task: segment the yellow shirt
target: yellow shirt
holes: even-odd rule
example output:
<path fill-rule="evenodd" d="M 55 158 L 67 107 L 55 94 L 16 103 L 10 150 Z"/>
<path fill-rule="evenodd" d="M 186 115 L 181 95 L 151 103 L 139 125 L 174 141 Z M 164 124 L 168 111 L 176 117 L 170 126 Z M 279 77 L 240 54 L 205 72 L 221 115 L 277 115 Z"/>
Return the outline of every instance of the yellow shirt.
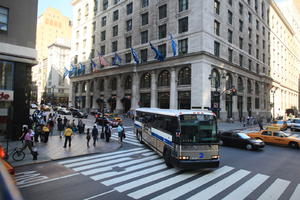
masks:
<path fill-rule="evenodd" d="M 73 133 L 72 129 L 68 128 L 66 130 L 65 128 L 64 135 L 67 136 L 71 136 Z"/>

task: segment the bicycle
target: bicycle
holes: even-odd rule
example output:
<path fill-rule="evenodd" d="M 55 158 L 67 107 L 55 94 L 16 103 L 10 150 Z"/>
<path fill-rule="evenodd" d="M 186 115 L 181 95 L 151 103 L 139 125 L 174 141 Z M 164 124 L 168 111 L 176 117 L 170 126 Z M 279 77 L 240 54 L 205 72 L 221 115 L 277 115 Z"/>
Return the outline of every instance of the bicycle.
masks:
<path fill-rule="evenodd" d="M 12 159 L 15 161 L 20 161 L 24 160 L 25 156 L 25 153 L 24 153 L 22 148 L 19 148 L 18 146 L 14 148 L 13 151 L 12 151 L 9 153 L 7 153 L 6 158 L 6 160 L 8 160 L 10 155 L 12 155 Z"/>

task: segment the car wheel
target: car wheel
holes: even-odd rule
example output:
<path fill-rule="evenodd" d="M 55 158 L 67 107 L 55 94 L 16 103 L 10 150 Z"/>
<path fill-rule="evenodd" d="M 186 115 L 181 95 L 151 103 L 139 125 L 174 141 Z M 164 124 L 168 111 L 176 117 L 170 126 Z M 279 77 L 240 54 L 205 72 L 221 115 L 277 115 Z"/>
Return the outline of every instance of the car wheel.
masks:
<path fill-rule="evenodd" d="M 166 165 L 168 166 L 166 167 L 172 168 L 173 166 L 171 162 L 171 155 L 170 150 L 165 149 L 163 155 L 164 160 Z"/>
<path fill-rule="evenodd" d="M 224 145 L 224 141 L 223 140 L 219 140 L 219 145 L 223 146 Z"/>
<path fill-rule="evenodd" d="M 290 142 L 289 145 L 292 149 L 293 148 L 298 149 L 299 148 L 298 143 L 294 142 Z"/>
<path fill-rule="evenodd" d="M 252 150 L 253 148 L 254 147 L 250 144 L 247 144 L 246 147 L 247 150 Z"/>

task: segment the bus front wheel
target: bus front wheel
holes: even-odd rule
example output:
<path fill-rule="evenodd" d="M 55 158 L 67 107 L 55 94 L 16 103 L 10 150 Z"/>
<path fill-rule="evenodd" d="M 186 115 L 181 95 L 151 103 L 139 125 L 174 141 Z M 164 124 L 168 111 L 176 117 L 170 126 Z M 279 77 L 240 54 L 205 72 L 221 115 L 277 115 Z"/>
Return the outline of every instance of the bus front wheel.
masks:
<path fill-rule="evenodd" d="M 164 160 L 166 165 L 168 166 L 166 167 L 172 168 L 173 167 L 171 161 L 171 155 L 170 150 L 166 149 L 165 148 L 163 155 Z"/>

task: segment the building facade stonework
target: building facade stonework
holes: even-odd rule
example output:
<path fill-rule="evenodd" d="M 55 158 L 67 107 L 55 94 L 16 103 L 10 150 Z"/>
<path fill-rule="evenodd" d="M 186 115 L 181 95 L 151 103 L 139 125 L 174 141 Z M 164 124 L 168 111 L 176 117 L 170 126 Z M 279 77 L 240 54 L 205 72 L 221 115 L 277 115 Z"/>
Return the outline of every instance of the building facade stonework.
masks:
<path fill-rule="evenodd" d="M 94 51 L 99 51 L 111 65 L 103 67 L 99 63 L 98 55 L 94 53 L 91 57 L 97 64 L 97 69 L 93 71 L 87 70 L 85 75 L 71 77 L 71 104 L 76 107 L 88 109 L 98 107 L 97 100 L 100 99 L 105 102 L 106 108 L 112 112 L 122 112 L 139 107 L 152 107 L 182 109 L 212 109 L 220 119 L 225 120 L 229 119 L 240 120 L 248 116 L 261 117 L 266 119 L 271 117 L 270 93 L 273 81 L 271 77 L 270 60 L 271 55 L 269 50 L 270 38 L 269 20 L 270 6 L 269 1 L 195 1 L 181 0 L 149 1 L 145 0 L 133 1 L 127 0 L 113 1 L 97 1 L 97 13 L 94 19 L 96 25 Z M 164 61 L 160 62 L 154 59 L 155 55 L 149 45 L 149 41 L 166 57 Z M 136 64 L 130 53 L 130 47 L 134 48 L 138 54 L 141 63 Z M 122 59 L 122 64 L 116 67 L 111 64 L 116 52 Z M 174 57 L 169 34 L 171 33 L 177 45 L 177 53 Z M 74 7 L 74 19 L 77 19 L 78 8 Z M 75 56 L 80 57 L 80 50 Z M 89 59 L 85 65 L 89 65 Z M 237 90 L 236 94 L 231 91 Z"/>

